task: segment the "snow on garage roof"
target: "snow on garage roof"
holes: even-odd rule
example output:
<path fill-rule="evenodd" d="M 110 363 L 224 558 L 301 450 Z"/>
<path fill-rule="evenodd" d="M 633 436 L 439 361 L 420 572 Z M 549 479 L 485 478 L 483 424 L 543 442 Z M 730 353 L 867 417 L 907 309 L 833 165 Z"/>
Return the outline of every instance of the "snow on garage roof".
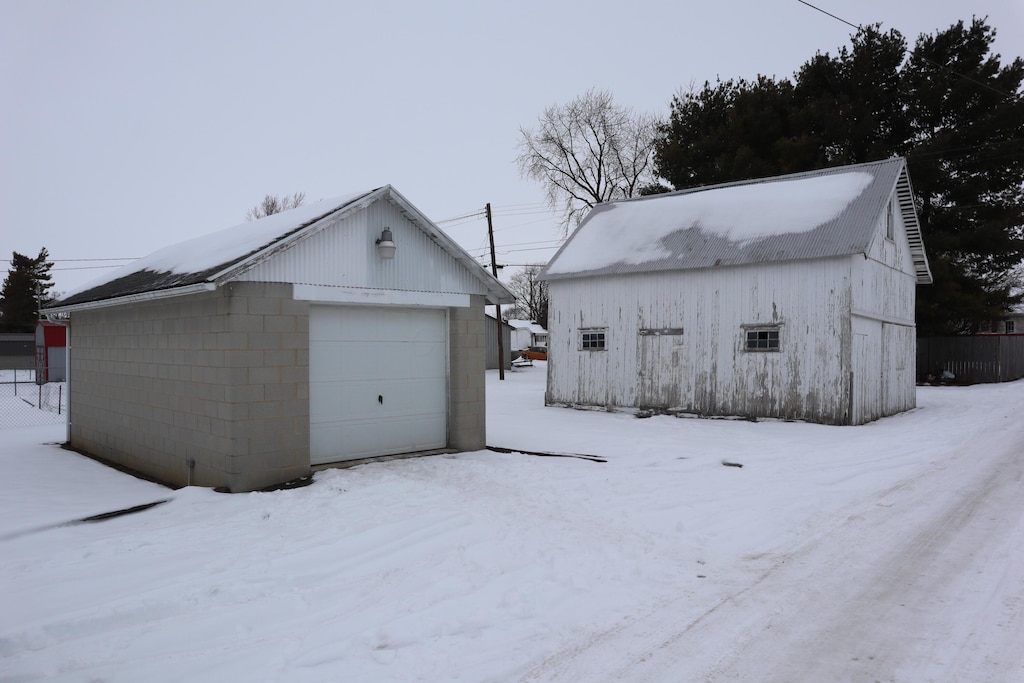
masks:
<path fill-rule="evenodd" d="M 58 307 L 201 283 L 252 255 L 364 196 L 370 192 L 361 192 L 336 198 L 324 200 L 174 244 L 152 253 L 65 294 L 53 307 Z"/>
<path fill-rule="evenodd" d="M 883 161 L 706 187 L 603 204 L 595 207 L 550 262 L 544 273 L 545 280 L 576 276 L 687 269 L 835 256 L 865 252 L 891 195 L 905 180 L 908 191 L 897 193 L 906 220 L 909 239 L 920 279 L 930 280 L 902 157 Z"/>
<path fill-rule="evenodd" d="M 57 314 L 112 302 L 120 302 L 158 292 L 162 295 L 176 295 L 197 288 L 208 288 L 231 278 L 305 235 L 322 228 L 336 217 L 361 210 L 379 198 L 394 203 L 435 242 L 485 284 L 489 299 L 509 303 L 513 296 L 467 253 L 392 187 L 388 185 L 377 189 L 324 200 L 205 235 L 160 249 L 68 294 L 44 310 Z"/>

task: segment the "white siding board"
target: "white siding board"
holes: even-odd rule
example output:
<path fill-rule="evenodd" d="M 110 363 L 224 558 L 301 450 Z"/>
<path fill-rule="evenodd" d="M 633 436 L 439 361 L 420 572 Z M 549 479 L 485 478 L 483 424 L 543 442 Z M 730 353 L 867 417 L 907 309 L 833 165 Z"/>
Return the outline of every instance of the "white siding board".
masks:
<path fill-rule="evenodd" d="M 849 258 L 669 273 L 654 273 L 550 282 L 549 346 L 554 360 L 549 365 L 548 402 L 554 404 L 658 408 L 714 415 L 762 415 L 842 421 L 848 380 L 841 371 L 845 351 L 843 319 L 849 315 Z M 749 352 L 744 349 L 743 324 L 781 324 L 783 346 L 782 352 Z M 580 328 L 608 327 L 607 351 L 582 351 L 577 347 Z M 640 329 L 683 328 L 683 334 L 655 338 L 639 335 Z M 654 374 L 654 360 L 663 363 L 661 372 Z"/>
<path fill-rule="evenodd" d="M 487 295 L 485 285 L 391 202 L 381 199 L 371 204 L 361 211 L 335 221 L 324 228 L 234 278 L 241 281 L 280 282 L 324 286 Z M 381 259 L 377 252 L 376 241 L 384 227 L 390 227 L 397 247 L 395 258 L 388 260 Z"/>
<path fill-rule="evenodd" d="M 914 353 L 916 342 L 913 329 L 902 325 L 893 325 L 872 319 L 856 316 L 853 319 L 853 424 L 860 424 L 912 409 L 916 403 L 916 394 L 914 382 Z"/>
<path fill-rule="evenodd" d="M 909 326 L 914 326 L 915 312 L 916 286 L 914 276 L 894 269 L 876 261 L 853 257 L 853 310 L 855 314 L 895 323 L 900 322 Z"/>
<path fill-rule="evenodd" d="M 893 239 L 886 238 L 886 219 L 884 211 L 875 227 L 873 238 L 866 253 L 868 257 L 896 270 L 906 273 L 916 279 L 916 272 L 906 230 L 906 226 L 902 215 L 897 206 L 894 198 L 888 206 L 888 210 L 892 212 L 894 227 L 894 234 Z"/>

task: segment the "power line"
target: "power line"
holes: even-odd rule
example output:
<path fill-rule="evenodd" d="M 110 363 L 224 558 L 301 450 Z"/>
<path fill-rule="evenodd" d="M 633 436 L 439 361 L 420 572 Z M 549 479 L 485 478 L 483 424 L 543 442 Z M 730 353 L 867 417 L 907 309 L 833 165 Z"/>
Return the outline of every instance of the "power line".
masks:
<path fill-rule="evenodd" d="M 515 205 L 506 205 L 500 210 L 496 210 L 492 205 L 492 216 L 497 217 L 523 216 L 534 215 L 550 215 L 551 211 L 542 203 L 527 203 Z M 433 222 L 438 225 L 452 223 L 458 221 L 467 222 L 473 219 L 485 217 L 485 210 L 477 210 L 449 218 L 436 221 Z"/>
<path fill-rule="evenodd" d="M 481 209 L 474 212 L 438 221 L 433 221 L 438 225 L 452 222 L 470 218 L 483 217 L 485 214 L 484 210 Z"/>
<path fill-rule="evenodd" d="M 554 243 L 557 247 L 564 240 L 558 239 L 554 239 L 552 240 L 538 240 L 526 242 L 515 243 L 503 245 L 504 247 L 525 246 L 529 246 L 541 244 Z"/>
<path fill-rule="evenodd" d="M 977 80 L 965 74 L 956 71 L 946 65 L 941 64 L 929 58 L 922 55 L 917 55 L 923 60 L 951 74 L 994 92 L 1008 98 L 1015 96 L 988 84 Z M 803 0 L 796 1 L 808 7 L 824 14 L 838 21 L 859 30 L 863 30 L 861 26 L 848 21 L 823 9 Z"/>
<path fill-rule="evenodd" d="M 528 202 L 530 203 L 525 203 L 505 205 L 500 205 L 492 206 L 492 210 L 496 208 L 502 209 L 506 209 L 524 207 L 532 207 L 536 208 L 548 206 L 545 202 Z"/>
<path fill-rule="evenodd" d="M 861 29 L 860 25 L 854 24 L 836 15 L 830 13 L 823 9 L 803 0 L 796 0 L 799 2 L 836 20 L 858 30 Z"/>
<path fill-rule="evenodd" d="M 998 140 L 987 142 L 983 142 L 973 145 L 930 151 L 920 151 L 910 152 L 905 155 L 909 158 L 931 156 L 945 156 L 943 155 L 979 150 L 988 147 L 1007 145 L 1015 143 L 1024 142 L 1024 138 L 1012 138 L 1007 140 Z M 1024 151 L 1011 151 L 1006 153 L 982 157 L 984 161 L 1001 158 L 1018 156 L 1024 153 Z"/>
<path fill-rule="evenodd" d="M 506 252 L 511 251 L 510 247 L 531 247 L 537 249 L 556 249 L 561 246 L 562 240 L 538 240 L 500 245 L 498 245 L 499 250 Z M 483 252 L 487 251 L 488 246 L 483 246 L 469 251 L 474 252 L 478 251 Z M 536 245 L 548 245 L 546 246 L 534 246 Z"/>
<path fill-rule="evenodd" d="M 49 259 L 50 261 L 55 263 L 64 262 L 86 262 L 109 261 L 131 261 L 138 260 L 139 257 L 126 257 L 122 258 L 90 258 L 68 259 Z"/>
<path fill-rule="evenodd" d="M 83 266 L 61 267 L 57 267 L 50 269 L 53 271 L 67 271 L 78 270 L 101 269 L 109 269 L 118 268 L 122 266 L 114 263 L 113 265 L 99 266 Z"/>
<path fill-rule="evenodd" d="M 47 262 L 54 263 L 81 262 L 95 262 L 118 261 L 131 261 L 138 260 L 138 257 L 126 257 L 122 258 L 90 258 L 68 259 L 47 259 Z M 9 259 L 8 258 L 7 263 L 13 263 L 13 260 Z"/>

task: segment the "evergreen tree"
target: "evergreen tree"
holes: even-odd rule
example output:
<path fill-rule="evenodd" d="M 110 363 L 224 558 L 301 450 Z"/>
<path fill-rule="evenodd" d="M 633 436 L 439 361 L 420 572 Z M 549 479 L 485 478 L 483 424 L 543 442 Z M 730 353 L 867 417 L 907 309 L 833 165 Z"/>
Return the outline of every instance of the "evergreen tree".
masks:
<path fill-rule="evenodd" d="M 966 26 L 962 21 L 935 35 L 921 35 L 908 57 L 905 40 L 897 31 L 882 32 L 879 26 L 862 27 L 835 56 L 817 54 L 794 75 L 795 82 L 759 78 L 754 83 L 726 81 L 674 98 L 669 120 L 660 126 L 654 159 L 658 174 L 678 189 L 735 180 L 871 161 L 895 155 L 906 155 L 918 202 L 922 231 L 936 284 L 918 289 L 918 334 L 944 334 L 976 331 L 979 321 L 998 318 L 1021 300 L 1018 277 L 1024 251 L 1024 62 L 1019 57 L 1004 67 L 991 51 L 995 31 L 981 18 Z"/>
<path fill-rule="evenodd" d="M 796 146 L 786 143 L 794 137 L 792 130 L 793 86 L 788 80 L 777 81 L 760 75 L 756 81 L 717 81 L 714 85 L 706 82 L 701 90 L 676 95 L 672 100 L 670 119 L 659 126 L 659 135 L 655 144 L 655 161 L 658 175 L 678 189 L 782 173 L 791 163 L 789 157 Z"/>
<path fill-rule="evenodd" d="M 919 289 L 918 324 L 921 331 L 933 333 L 976 333 L 980 322 L 1000 318 L 1022 298 L 1014 293 L 1017 269 L 1024 258 L 1024 94 L 1020 91 L 1024 76 L 1024 61 L 1019 58 L 1002 67 L 999 55 L 990 52 L 996 32 L 979 18 L 966 25 L 962 21 L 933 36 L 920 36 L 903 71 L 912 140 L 909 161 L 925 243 L 935 276 L 934 286 Z"/>
<path fill-rule="evenodd" d="M 878 25 L 863 28 L 851 37 L 851 48 L 842 47 L 835 57 L 819 54 L 803 65 L 796 75 L 794 105 L 792 109 L 793 129 L 806 135 L 805 143 L 812 142 L 813 154 L 804 156 L 800 163 L 805 169 L 861 163 L 905 153 L 910 135 L 910 126 L 906 116 L 900 70 L 906 54 L 906 42 L 898 31 L 881 32 Z"/>
<path fill-rule="evenodd" d="M 7 332 L 30 332 L 34 330 L 38 315 L 38 306 L 40 302 L 44 304 L 52 300 L 49 291 L 53 285 L 50 273 L 53 263 L 48 261 L 49 256 L 46 249 L 42 248 L 35 259 L 13 252 L 10 268 L 0 291 L 0 330 Z"/>

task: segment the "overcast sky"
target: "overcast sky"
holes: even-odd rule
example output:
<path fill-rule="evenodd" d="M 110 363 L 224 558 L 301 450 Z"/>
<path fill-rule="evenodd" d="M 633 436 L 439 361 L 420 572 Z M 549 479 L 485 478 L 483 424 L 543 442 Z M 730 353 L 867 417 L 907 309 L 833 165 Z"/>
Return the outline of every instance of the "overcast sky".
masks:
<path fill-rule="evenodd" d="M 71 260 L 141 257 L 166 245 L 238 223 L 264 195 L 303 191 L 311 201 L 392 184 L 430 218 L 439 222 L 493 205 L 499 261 L 513 264 L 548 260 L 559 236 L 556 217 L 543 206 L 542 188 L 520 178 L 514 161 L 519 128 L 532 126 L 546 105 L 566 102 L 593 87 L 611 90 L 620 104 L 665 117 L 673 93 L 718 77 L 790 76 L 811 56 L 847 45 L 853 28 L 795 0 L 721 0 L 707 3 L 653 0 L 637 4 L 591 0 L 313 2 L 304 0 L 0 0 L 0 261 L 15 251 L 32 256 L 45 246 L 54 260 L 57 290 L 76 286 L 107 271 L 85 268 L 111 264 Z M 1024 3 L 1019 0 L 821 0 L 813 4 L 857 25 L 878 22 L 913 39 L 975 16 L 988 16 L 1005 62 L 1024 53 Z M 441 226 L 474 255 L 485 254 L 486 222 L 480 217 Z"/>

